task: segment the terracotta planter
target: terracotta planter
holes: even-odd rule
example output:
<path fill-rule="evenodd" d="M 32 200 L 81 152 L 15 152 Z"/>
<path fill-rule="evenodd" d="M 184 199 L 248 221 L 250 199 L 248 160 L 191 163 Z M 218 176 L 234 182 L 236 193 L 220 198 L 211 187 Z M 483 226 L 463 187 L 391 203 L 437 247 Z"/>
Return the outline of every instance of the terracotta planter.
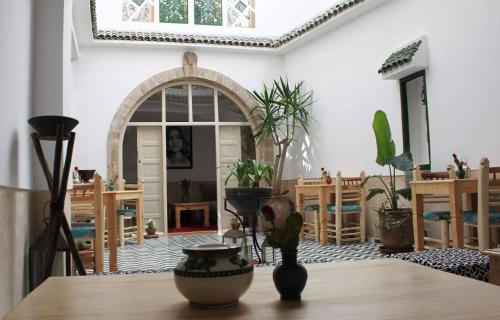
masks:
<path fill-rule="evenodd" d="M 266 205 L 270 206 L 274 211 L 276 216 L 274 222 L 276 227 L 283 228 L 286 220 L 290 214 L 290 213 L 294 211 L 294 207 L 288 196 L 289 195 L 280 195 L 278 196 L 274 196 L 267 201 Z M 262 221 L 264 229 L 272 228 L 272 225 L 267 221 Z"/>
<path fill-rule="evenodd" d="M 414 238 L 413 234 L 412 213 L 411 209 L 403 208 L 396 210 L 388 210 L 378 213 L 379 217 L 379 227 L 381 239 L 383 246 L 381 249 L 381 253 L 392 253 L 413 251 Z"/>
<path fill-rule="evenodd" d="M 146 233 L 149 235 L 155 235 L 156 233 L 156 228 L 154 227 L 148 226 L 148 228 L 146 228 Z"/>

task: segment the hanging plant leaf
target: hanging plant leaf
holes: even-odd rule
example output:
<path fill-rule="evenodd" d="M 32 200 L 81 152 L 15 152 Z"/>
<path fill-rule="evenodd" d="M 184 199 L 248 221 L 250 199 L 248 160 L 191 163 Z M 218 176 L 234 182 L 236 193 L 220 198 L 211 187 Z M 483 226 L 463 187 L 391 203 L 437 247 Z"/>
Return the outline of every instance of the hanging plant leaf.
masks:
<path fill-rule="evenodd" d="M 413 170 L 413 161 L 411 153 L 407 152 L 393 158 L 390 162 L 391 165 L 398 170 L 402 171 L 404 172 Z"/>

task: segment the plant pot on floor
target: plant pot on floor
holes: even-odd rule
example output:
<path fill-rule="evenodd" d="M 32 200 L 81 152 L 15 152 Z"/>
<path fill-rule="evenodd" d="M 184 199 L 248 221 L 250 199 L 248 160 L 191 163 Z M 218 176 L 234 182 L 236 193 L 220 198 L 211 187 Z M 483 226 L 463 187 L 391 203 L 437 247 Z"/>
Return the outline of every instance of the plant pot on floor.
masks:
<path fill-rule="evenodd" d="M 414 237 L 413 233 L 412 214 L 411 209 L 404 208 L 396 210 L 386 210 L 378 212 L 379 220 L 378 226 L 380 233 L 381 241 L 383 245 L 380 249 L 381 253 L 388 254 L 413 251 Z"/>

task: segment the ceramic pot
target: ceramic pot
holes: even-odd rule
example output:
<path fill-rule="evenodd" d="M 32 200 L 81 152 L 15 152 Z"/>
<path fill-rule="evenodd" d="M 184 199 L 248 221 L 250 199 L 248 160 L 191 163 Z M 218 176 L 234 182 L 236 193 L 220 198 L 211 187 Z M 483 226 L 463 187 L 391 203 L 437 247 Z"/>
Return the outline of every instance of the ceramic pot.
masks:
<path fill-rule="evenodd" d="M 239 230 L 239 229 L 241 225 L 240 223 L 231 223 L 231 229 L 234 230 Z"/>
<path fill-rule="evenodd" d="M 89 170 L 83 170 L 79 169 L 78 172 L 82 181 L 86 183 L 90 181 L 89 180 L 93 178 L 95 171 L 95 169 Z"/>
<path fill-rule="evenodd" d="M 188 299 L 192 306 L 204 308 L 222 308 L 236 305 L 241 297 L 248 289 L 253 279 L 253 267 L 246 259 L 239 255 L 242 246 L 236 245 L 212 244 L 206 244 L 183 248 L 183 252 L 188 255 L 179 263 L 174 271 L 174 278 L 177 289 Z"/>
<path fill-rule="evenodd" d="M 273 273 L 273 279 L 276 288 L 280 294 L 282 300 L 288 301 L 299 300 L 301 299 L 301 293 L 305 287 L 308 276 L 307 271 L 303 265 L 297 263 L 297 250 L 281 250 L 282 258 L 282 264 L 276 267 Z"/>

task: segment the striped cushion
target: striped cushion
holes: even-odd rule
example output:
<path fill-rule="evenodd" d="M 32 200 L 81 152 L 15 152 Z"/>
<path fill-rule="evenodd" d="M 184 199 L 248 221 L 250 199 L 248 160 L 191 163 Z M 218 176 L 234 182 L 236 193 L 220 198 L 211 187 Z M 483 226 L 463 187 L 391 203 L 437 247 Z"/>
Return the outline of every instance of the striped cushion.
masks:
<path fill-rule="evenodd" d="M 343 205 L 342 208 L 342 212 L 348 213 L 359 212 L 361 209 L 360 205 L 353 204 L 351 205 Z M 330 212 L 336 212 L 336 206 L 332 204 L 329 204 L 327 207 L 327 211 Z"/>
<path fill-rule="evenodd" d="M 315 204 L 313 205 L 305 205 L 304 208 L 305 211 L 318 211 L 319 209 L 319 204 Z"/>
<path fill-rule="evenodd" d="M 116 211 L 117 215 L 122 215 L 128 217 L 132 217 L 136 216 L 136 210 L 134 209 L 119 209 L 117 210 Z"/>
<path fill-rule="evenodd" d="M 95 227 L 94 223 L 86 222 L 82 223 L 72 223 L 72 229 L 71 231 L 74 238 L 90 237 L 89 238 L 95 237 Z"/>
<path fill-rule="evenodd" d="M 464 222 L 468 224 L 478 225 L 478 217 L 476 212 L 472 212 L 468 211 L 470 212 L 464 212 Z M 496 224 L 500 223 L 500 212 L 493 212 L 489 213 L 489 224 Z"/>
<path fill-rule="evenodd" d="M 423 213 L 423 216 L 425 220 L 436 221 L 442 220 L 446 220 L 450 221 L 451 219 L 450 212 L 448 211 L 428 211 Z"/>

